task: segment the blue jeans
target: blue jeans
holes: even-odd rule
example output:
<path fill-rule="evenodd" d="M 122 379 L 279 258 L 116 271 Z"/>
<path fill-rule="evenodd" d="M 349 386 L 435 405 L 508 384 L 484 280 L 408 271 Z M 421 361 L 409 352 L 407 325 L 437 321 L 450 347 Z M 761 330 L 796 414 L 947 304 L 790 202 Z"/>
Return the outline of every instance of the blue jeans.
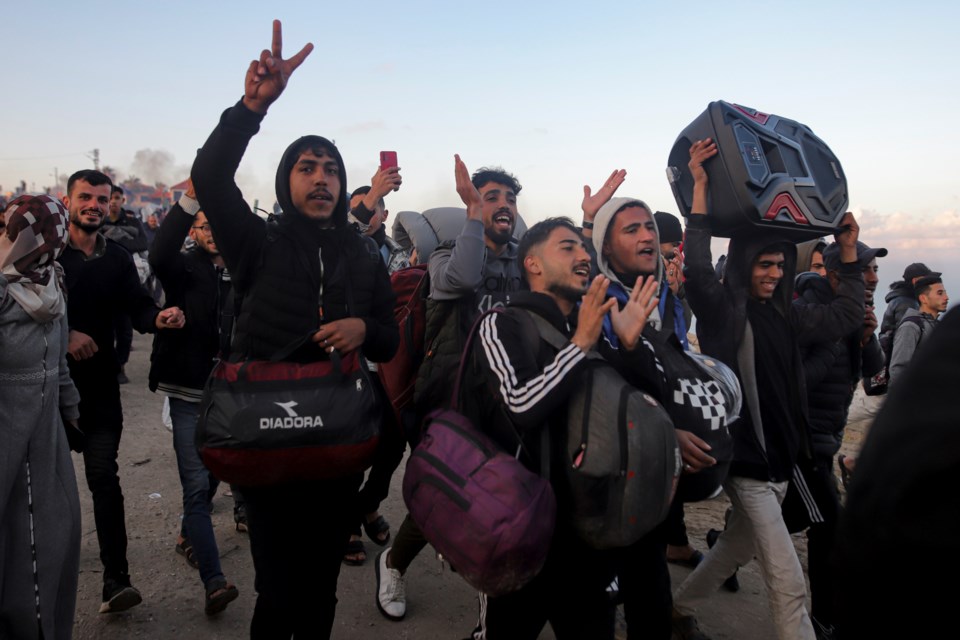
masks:
<path fill-rule="evenodd" d="M 209 587 L 212 582 L 224 579 L 220 563 L 218 550 L 209 511 L 210 499 L 218 483 L 204 466 L 195 443 L 195 434 L 200 404 L 170 397 L 170 413 L 173 424 L 174 447 L 183 494 L 183 532 L 193 547 L 194 556 L 199 564 L 200 577 L 205 587 Z"/>

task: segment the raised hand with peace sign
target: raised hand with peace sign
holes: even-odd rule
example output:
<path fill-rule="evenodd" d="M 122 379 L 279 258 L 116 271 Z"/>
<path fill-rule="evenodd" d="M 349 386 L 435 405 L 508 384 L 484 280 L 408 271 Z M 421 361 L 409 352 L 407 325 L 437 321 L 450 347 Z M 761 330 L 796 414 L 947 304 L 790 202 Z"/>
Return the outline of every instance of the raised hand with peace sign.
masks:
<path fill-rule="evenodd" d="M 308 43 L 296 54 L 285 61 L 282 57 L 282 28 L 279 20 L 274 20 L 271 49 L 262 51 L 258 60 L 251 61 L 246 74 L 243 103 L 250 110 L 260 114 L 265 114 L 270 105 L 278 98 L 285 88 L 288 80 L 293 71 L 300 66 L 313 49 L 312 43 Z"/>

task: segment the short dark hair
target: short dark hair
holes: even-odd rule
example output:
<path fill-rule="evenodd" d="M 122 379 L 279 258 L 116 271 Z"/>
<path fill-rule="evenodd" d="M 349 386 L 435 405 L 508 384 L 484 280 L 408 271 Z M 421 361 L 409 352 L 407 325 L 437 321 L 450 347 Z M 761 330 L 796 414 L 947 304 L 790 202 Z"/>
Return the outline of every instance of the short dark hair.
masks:
<path fill-rule="evenodd" d="M 915 296 L 918 300 L 921 295 L 926 295 L 935 284 L 942 284 L 942 278 L 939 276 L 926 276 L 918 279 L 914 286 Z"/>
<path fill-rule="evenodd" d="M 124 189 L 121 187 L 117 185 L 113 185 L 111 189 L 111 196 L 116 193 L 118 193 L 122 195 L 125 195 Z"/>
<path fill-rule="evenodd" d="M 92 186 L 99 186 L 104 184 L 108 184 L 113 188 L 113 183 L 109 176 L 97 170 L 86 169 L 78 171 L 71 175 L 68 180 L 67 191 L 68 196 L 72 192 L 72 188 L 77 181 L 81 180 L 86 182 Z"/>
<path fill-rule="evenodd" d="M 305 136 L 294 149 L 292 155 L 290 156 L 293 160 L 290 170 L 291 174 L 294 167 L 301 156 L 308 151 L 318 157 L 324 155 L 337 159 L 339 154 L 333 142 L 328 144 L 319 140 L 314 136 Z"/>
<path fill-rule="evenodd" d="M 510 188 L 515 194 L 519 194 L 522 188 L 516 177 L 499 167 L 481 167 L 471 176 L 471 181 L 475 188 L 479 189 L 485 185 L 491 182 Z"/>
<path fill-rule="evenodd" d="M 558 228 L 567 228 L 582 238 L 580 232 L 572 220 L 567 217 L 551 217 L 535 224 L 526 231 L 519 243 L 517 259 L 520 269 L 521 281 L 528 284 L 524 265 L 525 259 L 535 248 L 544 243 L 552 232 Z"/>
<path fill-rule="evenodd" d="M 350 198 L 351 200 L 355 197 L 363 195 L 364 196 L 370 192 L 371 187 L 366 185 L 357 188 L 351 193 Z M 379 208 L 385 209 L 385 201 L 383 197 L 380 197 L 377 201 L 375 205 L 381 207 Z"/>
<path fill-rule="evenodd" d="M 784 254 L 786 257 L 786 242 L 783 241 L 779 241 L 766 246 L 757 251 L 750 264 L 756 263 L 761 255 L 778 254 Z"/>

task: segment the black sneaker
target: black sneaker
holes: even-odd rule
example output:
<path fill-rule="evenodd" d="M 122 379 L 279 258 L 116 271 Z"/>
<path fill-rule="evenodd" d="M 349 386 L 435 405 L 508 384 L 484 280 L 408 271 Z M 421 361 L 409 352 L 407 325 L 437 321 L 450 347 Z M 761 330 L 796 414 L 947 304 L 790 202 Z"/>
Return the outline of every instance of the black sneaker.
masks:
<path fill-rule="evenodd" d="M 724 581 L 723 586 L 726 590 L 732 593 L 738 592 L 740 588 L 738 577 L 738 569 L 733 574 Z M 706 535 L 707 546 L 712 549 L 720 535 L 721 531 L 714 529 L 709 529 Z"/>
<path fill-rule="evenodd" d="M 125 367 L 121 365 L 120 371 L 117 377 L 118 383 L 122 385 L 130 383 L 129 379 L 125 373 Z"/>
<path fill-rule="evenodd" d="M 141 595 L 138 590 L 128 583 L 125 584 L 114 580 L 108 580 L 104 582 L 103 591 L 103 600 L 98 613 L 115 613 L 125 611 L 141 603 L 142 599 Z"/>

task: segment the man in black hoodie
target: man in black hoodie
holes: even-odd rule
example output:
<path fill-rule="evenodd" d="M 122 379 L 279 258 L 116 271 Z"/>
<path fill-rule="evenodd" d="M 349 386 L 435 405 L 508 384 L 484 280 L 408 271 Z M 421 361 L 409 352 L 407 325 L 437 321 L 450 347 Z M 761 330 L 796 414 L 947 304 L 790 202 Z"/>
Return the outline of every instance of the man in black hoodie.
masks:
<path fill-rule="evenodd" d="M 879 372 L 883 365 L 883 355 L 875 335 L 876 319 L 868 305 L 862 325 L 841 339 L 824 340 L 809 335 L 799 343 L 804 366 L 808 406 L 808 421 L 812 443 L 813 465 L 803 468 L 806 487 L 816 499 L 816 512 L 809 513 L 798 481 L 783 504 L 784 514 L 791 531 L 798 531 L 808 525 L 808 572 L 810 581 L 813 623 L 817 632 L 827 632 L 835 626 L 833 581 L 827 566 L 840 512 L 840 500 L 833 468 L 834 458 L 841 446 L 849 408 L 858 382 Z M 811 272 L 798 274 L 795 285 L 798 296 L 793 302 L 794 306 L 827 305 L 835 299 L 840 282 L 840 246 L 835 243 L 821 251 L 827 277 Z M 857 242 L 857 257 L 867 287 L 876 282 L 876 258 L 886 256 L 887 249 L 869 247 L 861 242 Z"/>
<path fill-rule="evenodd" d="M 766 233 L 743 234 L 732 239 L 723 283 L 718 280 L 711 262 L 709 245 L 711 237 L 707 215 L 707 173 L 702 164 L 717 154 L 716 145 L 709 139 L 693 143 L 689 165 L 695 181 L 692 210 L 687 229 L 687 294 L 698 321 L 698 335 L 703 353 L 719 358 L 738 373 L 745 401 L 734 435 L 734 457 L 725 487 L 733 507 L 728 525 L 707 557 L 675 592 L 675 632 L 682 638 L 704 638 L 693 617 L 697 605 L 711 595 L 735 569 L 757 556 L 767 589 L 773 620 L 779 639 L 812 639 L 816 636 L 805 606 L 806 589 L 803 572 L 779 507 L 799 456 L 810 456 L 802 366 L 798 342 L 816 334 L 823 339 L 838 339 L 854 331 L 864 320 L 864 283 L 855 248 L 859 229 L 851 213 L 843 218 L 844 231 L 837 235 L 841 259 L 837 297 L 828 305 L 791 306 L 797 246 Z"/>
<path fill-rule="evenodd" d="M 333 350 L 343 353 L 359 350 L 371 361 L 384 361 L 393 356 L 400 338 L 393 312 L 394 297 L 386 270 L 372 241 L 361 236 L 347 221 L 347 194 L 344 164 L 336 147 L 328 139 L 307 135 L 293 142 L 283 154 L 276 176 L 276 197 L 283 211 L 275 223 L 268 224 L 250 210 L 233 178 L 247 145 L 270 106 L 281 94 L 289 77 L 313 49 L 310 43 L 290 59 L 282 59 L 281 25 L 274 20 L 272 48 L 250 63 L 246 76 L 244 98 L 226 111 L 194 161 L 192 176 L 198 199 L 210 222 L 236 291 L 243 295 L 231 352 L 242 357 L 268 359 L 286 350 L 288 362 L 305 363 L 327 359 Z M 336 585 L 343 552 L 350 533 L 360 473 L 336 479 L 244 489 L 258 597 L 251 625 L 251 638 L 330 637 L 336 605 Z"/>

